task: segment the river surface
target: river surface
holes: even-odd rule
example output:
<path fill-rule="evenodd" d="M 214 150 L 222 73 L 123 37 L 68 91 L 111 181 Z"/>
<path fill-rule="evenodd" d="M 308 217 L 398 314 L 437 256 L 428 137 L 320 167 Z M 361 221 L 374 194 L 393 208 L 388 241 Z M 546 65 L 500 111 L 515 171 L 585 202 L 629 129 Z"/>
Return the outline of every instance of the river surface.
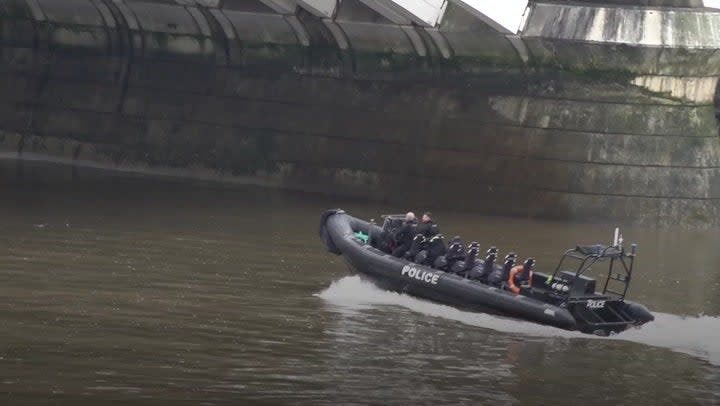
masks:
<path fill-rule="evenodd" d="M 490 315 L 472 313 L 381 290 L 349 273 L 341 259 L 326 252 L 317 235 L 319 217 L 324 209 L 339 206 L 362 218 L 378 217 L 380 213 L 406 211 L 405 206 L 360 202 L 250 187 L 228 188 L 116 177 L 91 181 L 0 183 L 0 404 L 100 404 L 106 400 L 140 404 L 383 405 L 401 404 L 532 405 L 537 404 L 720 405 L 720 232 L 624 228 L 625 241 L 639 243 L 636 275 L 628 297 L 647 305 L 657 316 L 657 321 L 615 337 L 600 338 Z M 551 272 L 563 251 L 579 243 L 609 242 L 614 224 L 586 224 L 491 217 L 432 207 L 444 234 L 479 240 L 484 250 L 490 245 L 538 258 L 538 270 Z"/>

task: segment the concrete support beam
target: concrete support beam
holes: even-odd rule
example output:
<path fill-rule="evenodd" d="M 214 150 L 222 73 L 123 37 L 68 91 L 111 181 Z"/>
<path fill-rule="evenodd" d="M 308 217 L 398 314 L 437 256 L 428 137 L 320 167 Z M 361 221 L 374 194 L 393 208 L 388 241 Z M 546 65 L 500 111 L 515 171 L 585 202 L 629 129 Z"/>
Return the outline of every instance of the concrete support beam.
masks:
<path fill-rule="evenodd" d="M 403 25 L 415 24 L 428 27 L 434 27 L 442 17 L 446 6 L 446 0 L 360 0 L 366 5 L 396 24 Z"/>
<path fill-rule="evenodd" d="M 631 75 L 705 76 L 710 75 L 720 75 L 720 35 L 720 12 L 689 8 L 661 9 L 590 6 L 549 3 L 535 3 L 530 8 L 522 36 L 534 60 L 541 65 L 561 65 L 568 69 L 613 71 Z"/>
<path fill-rule="evenodd" d="M 386 24 L 373 24 L 362 22 L 339 21 L 338 24 L 347 37 L 353 56 L 356 76 L 368 79 L 390 79 L 403 80 L 395 73 L 401 71 L 411 75 L 417 70 L 420 64 L 418 60 L 420 56 L 413 40 L 406 33 L 401 26 Z M 420 52 L 426 53 L 424 49 L 420 49 Z"/>
<path fill-rule="evenodd" d="M 264 4 L 276 12 L 280 14 L 294 14 L 297 7 L 297 3 L 293 0 L 259 0 Z"/>
<path fill-rule="evenodd" d="M 584 6 L 550 3 L 536 3 L 531 6 L 530 16 L 522 33 L 524 37 L 541 37 L 565 40 L 624 44 L 636 46 L 682 48 L 688 49 L 707 48 L 715 49 L 720 48 L 720 12 L 716 11 L 688 9 L 661 9 Z"/>
<path fill-rule="evenodd" d="M 34 19 L 34 20 L 39 21 L 45 21 L 46 19 L 44 14 L 38 2 L 38 0 L 26 0 L 26 4 L 28 5 Z"/>
<path fill-rule="evenodd" d="M 210 36 L 209 26 L 202 15 L 193 8 L 178 7 L 174 5 L 151 3 L 138 3 L 134 2 L 127 5 L 137 18 L 143 41 L 144 48 L 143 52 L 146 57 L 163 59 L 170 58 L 184 58 L 209 61 L 215 58 L 215 45 Z M 191 10 L 195 10 L 194 14 Z"/>
<path fill-rule="evenodd" d="M 310 12 L 314 15 L 323 18 L 333 18 L 337 10 L 338 4 L 338 0 L 297 0 L 298 4 Z"/>
<path fill-rule="evenodd" d="M 50 0 L 36 0 L 28 4 L 36 4 L 31 9 L 38 7 L 42 11 L 34 10 L 33 15 L 38 16 L 38 11 L 42 13 L 44 20 L 50 20 L 53 24 L 43 25 L 48 43 L 53 49 L 64 48 L 70 48 L 74 50 L 81 50 L 105 54 L 108 42 L 108 37 L 104 19 L 95 5 L 88 0 L 69 0 L 65 2 L 57 2 Z"/>
<path fill-rule="evenodd" d="M 627 0 L 574 0 L 575 2 L 582 3 L 589 3 L 600 4 L 598 3 L 626 6 L 632 5 L 638 7 L 672 7 L 695 8 L 703 8 L 703 0 L 635 0 L 631 2 Z"/>
<path fill-rule="evenodd" d="M 442 36 L 463 70 L 478 72 L 488 67 L 488 62 L 492 61 L 491 65 L 512 66 L 523 68 L 528 58 L 527 53 L 522 44 L 511 33 L 478 10 L 462 0 L 450 0 L 439 27 L 437 34 L 428 29 L 444 55 L 445 53 L 440 36 Z"/>
<path fill-rule="evenodd" d="M 232 55 L 229 65 L 237 67 L 246 67 L 254 69 L 271 69 L 279 68 L 292 70 L 302 66 L 302 47 L 309 45 L 309 39 L 301 24 L 292 16 L 287 16 L 272 14 L 251 13 L 227 10 L 221 10 L 236 35 L 237 39 L 233 41 L 228 41 L 228 46 Z"/>
<path fill-rule="evenodd" d="M 444 17 L 441 22 L 443 25 L 450 26 L 457 28 L 461 28 L 469 25 L 476 26 L 480 23 L 497 31 L 504 34 L 512 34 L 509 30 L 504 27 L 485 14 L 478 8 L 474 4 L 464 0 L 448 0 L 448 2 L 463 10 L 478 21 L 468 24 L 468 20 L 454 21 L 451 15 L 447 21 Z"/>

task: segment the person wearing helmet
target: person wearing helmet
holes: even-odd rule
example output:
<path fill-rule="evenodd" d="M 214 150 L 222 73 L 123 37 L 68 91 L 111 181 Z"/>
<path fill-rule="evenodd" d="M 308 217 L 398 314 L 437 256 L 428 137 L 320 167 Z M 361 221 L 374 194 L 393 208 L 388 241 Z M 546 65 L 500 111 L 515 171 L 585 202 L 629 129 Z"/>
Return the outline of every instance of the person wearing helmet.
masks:
<path fill-rule="evenodd" d="M 535 262 L 535 258 L 529 258 L 521 265 L 517 265 L 511 269 L 507 283 L 509 290 L 516 294 L 521 292 L 521 287 L 530 286 L 532 282 L 533 270 Z"/>

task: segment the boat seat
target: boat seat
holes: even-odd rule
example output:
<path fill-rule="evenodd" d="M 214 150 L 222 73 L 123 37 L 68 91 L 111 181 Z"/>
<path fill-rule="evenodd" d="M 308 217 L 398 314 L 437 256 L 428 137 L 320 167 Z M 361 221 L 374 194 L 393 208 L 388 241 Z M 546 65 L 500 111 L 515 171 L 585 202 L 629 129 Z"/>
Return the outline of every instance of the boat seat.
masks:
<path fill-rule="evenodd" d="M 420 253 L 420 251 L 424 249 L 426 245 L 426 239 L 422 234 L 418 234 L 413 238 L 411 247 L 405 255 L 406 259 L 414 260 L 416 256 Z"/>
<path fill-rule="evenodd" d="M 427 250 L 422 250 L 416 254 L 414 258 L 413 262 L 423 265 L 427 265 L 428 259 L 428 257 Z"/>
<path fill-rule="evenodd" d="M 444 238 L 442 234 L 436 234 L 428 240 L 427 246 L 427 250 L 428 258 L 431 261 L 440 256 L 446 255 L 447 251 L 447 247 L 445 245 Z"/>
<path fill-rule="evenodd" d="M 470 279 L 479 280 L 483 282 L 487 282 L 488 275 L 494 270 L 497 252 L 497 247 L 492 247 L 487 250 L 485 259 L 476 261 L 476 265 L 472 269 L 469 275 Z"/>
<path fill-rule="evenodd" d="M 495 269 L 488 277 L 488 283 L 494 286 L 504 288 L 511 269 L 515 264 L 516 259 L 517 255 L 511 251 L 505 258 L 504 265 L 500 268 Z"/>
<path fill-rule="evenodd" d="M 441 270 L 445 270 L 447 268 L 448 264 L 447 258 L 443 255 L 442 255 L 434 259 L 432 266 L 433 268 Z"/>
<path fill-rule="evenodd" d="M 471 242 L 468 247 L 464 260 L 459 261 L 455 262 L 452 266 L 452 271 L 455 273 L 461 274 L 467 278 L 468 278 L 473 268 L 477 266 L 476 259 L 478 252 L 479 254 L 480 247 L 479 243 L 475 242 Z"/>
<path fill-rule="evenodd" d="M 446 257 L 450 263 L 450 261 L 456 261 L 465 259 L 465 252 L 464 246 L 459 236 L 454 236 L 448 246 Z"/>

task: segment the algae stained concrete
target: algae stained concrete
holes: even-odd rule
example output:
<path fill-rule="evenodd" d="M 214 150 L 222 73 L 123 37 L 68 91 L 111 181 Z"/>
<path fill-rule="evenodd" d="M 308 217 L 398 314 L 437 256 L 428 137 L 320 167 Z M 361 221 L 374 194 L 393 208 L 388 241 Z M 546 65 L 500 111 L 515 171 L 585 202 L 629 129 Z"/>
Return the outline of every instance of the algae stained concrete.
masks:
<path fill-rule="evenodd" d="M 714 101 L 719 74 L 720 15 L 703 8 L 699 1 L 646 1 L 629 8 L 614 2 L 531 2 L 520 34 L 511 33 L 462 0 L 424 1 L 421 11 L 392 0 L 212 1 L 62 0 L 0 0 L 0 143 L 4 157 L 53 160 L 74 164 L 73 176 L 83 176 L 83 167 L 93 166 L 185 177 L 256 183 L 424 206 L 447 204 L 494 214 L 641 222 L 651 224 L 717 225 L 718 221 L 718 129 Z"/>

